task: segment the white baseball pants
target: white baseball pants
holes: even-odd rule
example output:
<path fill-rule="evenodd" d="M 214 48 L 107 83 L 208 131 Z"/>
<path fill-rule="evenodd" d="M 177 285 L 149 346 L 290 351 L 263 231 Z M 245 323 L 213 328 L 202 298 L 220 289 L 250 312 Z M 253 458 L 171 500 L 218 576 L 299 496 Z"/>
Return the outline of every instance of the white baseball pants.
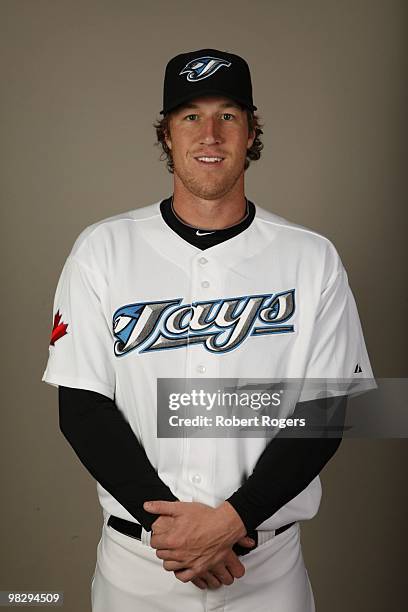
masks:
<path fill-rule="evenodd" d="M 202 590 L 191 583 L 183 583 L 175 578 L 173 573 L 163 569 L 161 560 L 156 557 L 155 550 L 139 541 L 117 531 L 106 524 L 109 516 L 105 516 L 102 535 L 97 548 L 97 560 L 91 588 L 92 612 L 315 612 L 314 598 L 301 550 L 299 523 L 295 524 L 284 532 L 272 538 L 241 559 L 246 569 L 245 575 L 229 586 L 224 585 L 214 590 Z"/>

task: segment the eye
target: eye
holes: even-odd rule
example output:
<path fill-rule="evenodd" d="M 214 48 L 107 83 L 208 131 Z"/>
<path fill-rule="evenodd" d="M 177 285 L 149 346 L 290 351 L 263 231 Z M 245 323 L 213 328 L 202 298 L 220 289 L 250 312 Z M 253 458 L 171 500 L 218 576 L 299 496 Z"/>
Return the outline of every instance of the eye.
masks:
<path fill-rule="evenodd" d="M 190 114 L 185 117 L 185 119 L 188 121 L 193 121 L 199 116 L 196 114 Z"/>
<path fill-rule="evenodd" d="M 230 113 L 223 113 L 222 116 L 226 121 L 231 121 L 234 117 L 234 115 Z"/>

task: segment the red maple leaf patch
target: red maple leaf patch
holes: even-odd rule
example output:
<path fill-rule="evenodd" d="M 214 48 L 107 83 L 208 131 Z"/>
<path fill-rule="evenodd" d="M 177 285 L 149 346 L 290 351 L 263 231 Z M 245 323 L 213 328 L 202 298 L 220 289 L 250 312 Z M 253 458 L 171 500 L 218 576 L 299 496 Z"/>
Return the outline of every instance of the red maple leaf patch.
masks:
<path fill-rule="evenodd" d="M 54 317 L 54 322 L 51 336 L 50 345 L 54 345 L 56 341 L 68 333 L 66 331 L 68 324 L 61 322 L 61 315 L 58 310 Z"/>

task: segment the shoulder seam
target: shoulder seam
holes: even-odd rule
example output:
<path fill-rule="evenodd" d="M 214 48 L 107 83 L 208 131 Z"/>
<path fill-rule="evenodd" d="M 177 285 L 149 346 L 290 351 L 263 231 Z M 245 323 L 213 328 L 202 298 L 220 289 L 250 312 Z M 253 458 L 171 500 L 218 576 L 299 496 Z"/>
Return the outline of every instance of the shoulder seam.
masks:
<path fill-rule="evenodd" d="M 330 244 L 334 246 L 331 240 L 327 237 L 313 230 L 307 228 L 299 227 L 295 225 L 287 225 L 283 223 L 265 219 L 259 216 L 257 219 L 262 222 L 292 230 L 295 230 L 305 232 L 323 239 Z"/>
<path fill-rule="evenodd" d="M 92 231 L 91 231 L 87 237 L 87 238 L 91 236 L 93 233 L 95 231 L 101 226 L 105 224 L 112 223 L 114 223 L 122 221 L 142 221 L 149 220 L 160 215 L 159 211 L 147 217 L 139 218 L 135 218 L 131 216 L 114 219 L 107 218 L 106 220 L 101 220 L 100 222 L 96 222 L 95 226 Z M 129 211 L 132 212 L 134 211 Z"/>
<path fill-rule="evenodd" d="M 98 270 L 94 270 L 87 265 L 87 264 L 83 262 L 74 255 L 70 254 L 67 259 L 67 261 L 71 260 L 75 262 L 78 266 L 83 268 L 85 269 L 92 274 L 94 274 L 98 276 L 102 279 L 103 283 L 106 284 L 106 282 L 102 275 Z"/>
<path fill-rule="evenodd" d="M 156 217 L 160 215 L 160 211 L 156 211 L 147 217 L 139 218 L 133 218 L 132 216 L 126 217 L 116 218 L 108 218 L 87 226 L 78 234 L 76 240 L 78 240 L 82 233 L 86 232 L 87 229 L 94 225 L 93 229 L 85 236 L 83 238 L 77 249 L 79 251 L 81 248 L 99 228 L 106 224 L 114 223 L 122 221 L 138 222 L 139 221 L 146 221 Z M 132 212 L 134 211 L 127 211 Z M 133 209 L 134 210 L 138 209 Z"/>

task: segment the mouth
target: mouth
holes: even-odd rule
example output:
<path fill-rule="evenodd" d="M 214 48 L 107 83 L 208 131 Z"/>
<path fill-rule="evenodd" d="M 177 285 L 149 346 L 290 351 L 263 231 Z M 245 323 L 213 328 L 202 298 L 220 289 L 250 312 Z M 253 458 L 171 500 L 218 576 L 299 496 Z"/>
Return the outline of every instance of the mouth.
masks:
<path fill-rule="evenodd" d="M 206 166 L 215 165 L 220 165 L 225 158 L 217 156 L 200 156 L 194 158 L 196 161 L 203 165 L 208 165 Z"/>

